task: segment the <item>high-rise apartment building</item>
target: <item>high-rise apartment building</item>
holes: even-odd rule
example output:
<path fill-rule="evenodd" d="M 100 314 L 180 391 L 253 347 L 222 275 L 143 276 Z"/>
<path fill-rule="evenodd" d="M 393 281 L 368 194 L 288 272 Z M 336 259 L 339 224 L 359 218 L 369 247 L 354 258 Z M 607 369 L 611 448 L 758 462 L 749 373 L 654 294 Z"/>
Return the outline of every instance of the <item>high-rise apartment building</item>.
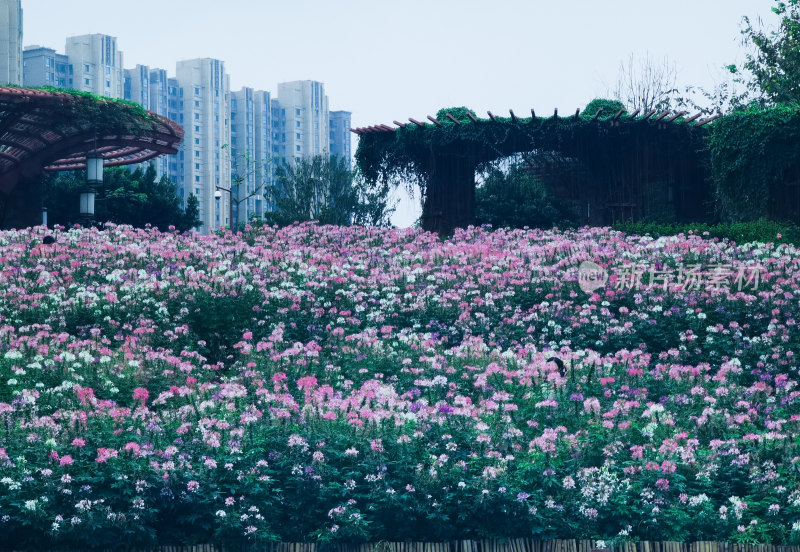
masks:
<path fill-rule="evenodd" d="M 57 88 L 73 88 L 73 82 L 72 67 L 66 55 L 57 53 L 54 49 L 38 46 L 26 46 L 23 51 L 23 85 L 31 87 L 51 86 Z"/>
<path fill-rule="evenodd" d="M 266 207 L 266 194 L 274 179 L 275 163 L 273 158 L 271 93 L 245 87 L 231 95 L 231 137 L 230 150 L 233 178 L 235 185 L 233 190 L 235 218 L 236 222 L 245 222 L 254 216 L 263 217 Z"/>
<path fill-rule="evenodd" d="M 123 97 L 128 100 L 135 102 L 142 106 L 145 110 L 150 110 L 150 67 L 137 64 L 134 69 L 124 69 L 124 74 Z"/>
<path fill-rule="evenodd" d="M 124 98 L 137 103 L 148 110 L 162 116 L 169 117 L 168 79 L 166 70 L 140 65 L 136 65 L 135 69 L 124 69 Z M 170 156 L 160 156 L 148 162 L 154 164 L 158 178 L 169 175 Z"/>
<path fill-rule="evenodd" d="M 111 98 L 122 98 L 124 93 L 123 54 L 117 49 L 117 39 L 108 35 L 96 34 L 67 37 L 65 51 L 70 63 L 73 67 L 73 85 L 75 89 Z"/>
<path fill-rule="evenodd" d="M 17 85 L 23 85 L 23 66 L 22 43 L 23 33 L 21 0 L 0 0 L 0 85 L 10 84 Z"/>
<path fill-rule="evenodd" d="M 176 78 L 167 78 L 167 117 L 171 120 L 177 122 L 183 129 L 184 125 L 184 113 L 183 88 L 181 88 Z M 181 183 L 183 178 L 184 166 L 184 159 L 183 144 L 177 155 L 173 155 L 167 156 L 167 174 L 172 182 L 176 184 L 180 195 L 183 199 L 185 207 L 185 201 L 188 196 L 185 192 Z"/>
<path fill-rule="evenodd" d="M 203 231 L 224 227 L 230 224 L 231 202 L 231 157 L 221 146 L 230 143 L 230 92 L 229 77 L 225 72 L 224 62 L 214 59 L 204 58 L 177 62 L 176 81 L 182 92 L 183 107 L 176 121 L 183 126 L 185 132 L 182 147 L 178 154 L 179 170 L 175 181 L 183 197 L 187 198 L 191 193 L 198 197 L 201 218 Z M 215 197 L 218 190 L 220 197 Z"/>
<path fill-rule="evenodd" d="M 223 61 L 207 58 L 177 62 L 175 77 L 168 77 L 166 70 L 137 64 L 133 69 L 123 69 L 123 54 L 118 50 L 116 38 L 100 33 L 67 38 L 65 55 L 48 48 L 32 45 L 23 50 L 25 85 L 77 89 L 112 98 L 123 98 L 136 102 L 146 109 L 175 121 L 184 129 L 184 140 L 177 155 L 162 156 L 154 160 L 158 176 L 168 176 L 185 202 L 191 193 L 198 198 L 202 231 L 206 232 L 232 224 L 232 219 L 242 223 L 254 216 L 262 217 L 270 208 L 267 191 L 276 181 L 276 169 L 282 162 L 294 163 L 305 157 L 332 154 L 350 160 L 350 113 L 343 111 L 330 112 L 322 83 L 310 80 L 280 83 L 277 98 L 266 91 L 247 88 L 231 93 Z M 19 1 L 0 0 L 0 16 L 13 5 L 18 7 Z"/>
<path fill-rule="evenodd" d="M 320 82 L 307 80 L 282 83 L 278 83 L 278 102 L 285 111 L 285 132 L 281 129 L 285 137 L 285 157 L 287 161 L 298 160 L 304 157 L 330 153 L 329 140 L 329 118 L 328 99 L 324 92 L 324 85 Z"/>
<path fill-rule="evenodd" d="M 271 102 L 272 122 L 272 147 L 273 157 L 282 160 L 286 160 L 286 109 L 282 106 L 277 98 L 272 98 Z"/>
<path fill-rule="evenodd" d="M 344 159 L 349 169 L 351 166 L 351 138 L 350 134 L 351 120 L 351 112 L 345 111 L 330 111 L 330 118 L 329 131 L 330 151 L 331 156 L 337 156 Z"/>

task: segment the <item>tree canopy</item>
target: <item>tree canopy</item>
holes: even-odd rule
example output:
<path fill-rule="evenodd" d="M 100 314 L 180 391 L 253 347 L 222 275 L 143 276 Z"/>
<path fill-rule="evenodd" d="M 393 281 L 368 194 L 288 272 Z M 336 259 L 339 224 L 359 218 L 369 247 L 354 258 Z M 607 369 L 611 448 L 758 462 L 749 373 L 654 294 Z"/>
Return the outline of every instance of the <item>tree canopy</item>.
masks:
<path fill-rule="evenodd" d="M 749 90 L 757 97 L 760 103 L 771 104 L 781 104 L 800 103 L 800 0 L 775 0 L 772 11 L 780 17 L 779 27 L 775 30 L 766 30 L 760 25 L 755 25 L 748 16 L 743 18 L 744 24 L 742 32 L 745 42 L 752 47 L 742 67 L 730 64 L 729 69 L 748 85 Z"/>
<path fill-rule="evenodd" d="M 346 161 L 342 157 L 318 155 L 295 162 L 287 162 L 277 167 L 277 183 L 267 188 L 266 196 L 273 210 L 266 215 L 267 222 L 282 226 L 297 222 L 316 220 L 323 224 L 345 225 L 358 224 L 379 226 L 388 224 L 388 218 L 392 211 L 388 203 L 388 184 L 368 184 L 354 171 L 348 168 Z"/>
<path fill-rule="evenodd" d="M 181 200 L 176 193 L 175 185 L 166 177 L 158 179 L 154 167 L 150 164 L 144 169 L 138 167 L 133 171 L 123 168 L 109 168 L 104 170 L 104 182 L 97 195 L 95 217 L 97 221 L 104 222 L 108 221 L 140 227 L 150 224 L 165 231 L 171 226 L 184 231 L 200 225 L 198 200 L 192 195 L 188 196 L 185 211 L 181 205 Z M 81 172 L 67 172 L 44 178 L 45 205 L 48 209 L 48 223 L 68 225 L 79 221 L 79 196 L 85 185 L 85 175 Z"/>

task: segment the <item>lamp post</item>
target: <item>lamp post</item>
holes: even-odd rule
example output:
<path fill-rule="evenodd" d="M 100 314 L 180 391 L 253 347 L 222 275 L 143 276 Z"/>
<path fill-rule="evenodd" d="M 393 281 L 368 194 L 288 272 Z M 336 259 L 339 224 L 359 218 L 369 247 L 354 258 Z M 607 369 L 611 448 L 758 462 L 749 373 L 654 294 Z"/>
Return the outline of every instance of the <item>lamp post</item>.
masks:
<path fill-rule="evenodd" d="M 216 190 L 214 195 L 217 201 L 221 201 L 222 191 L 228 192 L 229 197 L 229 225 L 232 231 L 234 230 L 233 225 L 233 208 L 232 191 L 233 190 L 216 186 Z M 219 207 L 217 207 L 217 213 L 219 213 Z"/>
<path fill-rule="evenodd" d="M 84 226 L 89 226 L 94 218 L 95 210 L 95 202 L 97 190 L 102 184 L 103 178 L 103 159 L 101 155 L 95 153 L 87 156 L 87 181 L 86 186 L 80 194 L 80 214 L 81 220 Z"/>

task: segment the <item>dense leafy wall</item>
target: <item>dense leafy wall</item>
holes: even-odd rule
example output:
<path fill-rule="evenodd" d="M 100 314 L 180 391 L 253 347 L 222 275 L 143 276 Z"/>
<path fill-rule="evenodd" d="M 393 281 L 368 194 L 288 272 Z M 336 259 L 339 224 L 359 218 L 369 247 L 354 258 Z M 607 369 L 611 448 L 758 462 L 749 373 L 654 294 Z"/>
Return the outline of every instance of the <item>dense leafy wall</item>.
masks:
<path fill-rule="evenodd" d="M 668 123 L 642 117 L 616 116 L 622 106 L 616 101 L 595 99 L 579 115 L 564 117 L 512 117 L 476 118 L 474 112 L 463 107 L 439 110 L 436 117 L 439 124 L 409 124 L 392 132 L 372 132 L 361 136 L 356 158 L 363 173 L 370 180 L 403 181 L 418 184 L 424 196 L 439 155 L 462 156 L 479 164 L 523 151 L 557 151 L 580 160 L 595 179 L 587 193 L 607 202 L 614 189 L 639 189 L 630 198 L 651 197 L 658 187 L 675 186 L 682 198 L 677 202 L 685 220 L 709 220 L 744 221 L 769 218 L 800 221 L 800 113 L 797 106 L 756 108 L 732 113 L 705 127 L 698 127 L 680 118 Z M 708 191 L 709 207 L 698 205 L 705 193 L 693 193 L 700 188 Z"/>
<path fill-rule="evenodd" d="M 709 137 L 709 151 L 712 177 L 716 188 L 717 206 L 722 218 L 731 221 L 755 220 L 762 217 L 797 220 L 800 213 L 800 171 L 800 113 L 797 106 L 779 106 L 766 109 L 755 108 L 730 114 L 714 123 L 713 129 Z"/>

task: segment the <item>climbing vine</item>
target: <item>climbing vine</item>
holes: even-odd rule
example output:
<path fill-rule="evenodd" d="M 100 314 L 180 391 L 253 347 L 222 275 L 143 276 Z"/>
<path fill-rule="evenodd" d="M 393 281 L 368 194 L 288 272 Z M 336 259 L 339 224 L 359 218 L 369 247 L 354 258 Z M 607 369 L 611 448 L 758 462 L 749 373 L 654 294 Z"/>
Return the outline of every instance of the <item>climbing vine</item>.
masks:
<path fill-rule="evenodd" d="M 49 87 L 36 87 L 36 89 L 54 93 L 53 102 L 60 102 L 60 109 L 48 109 L 47 113 L 49 125 L 57 131 L 73 129 L 90 130 L 99 136 L 104 136 L 124 134 L 139 135 L 156 130 L 158 121 L 156 117 L 134 102 L 122 99 L 109 98 L 82 91 Z M 24 102 L 11 105 L 19 109 L 29 109 Z"/>
<path fill-rule="evenodd" d="M 615 186 L 654 189 L 671 185 L 702 192 L 684 201 L 684 206 L 708 199 L 713 208 L 701 207 L 689 212 L 693 220 L 747 221 L 762 218 L 799 219 L 800 212 L 800 107 L 795 105 L 750 109 L 732 113 L 701 128 L 681 117 L 667 122 L 658 118 L 620 114 L 622 103 L 596 98 L 579 114 L 562 117 L 499 117 L 479 118 L 466 107 L 441 109 L 432 123 L 410 123 L 392 132 L 370 132 L 361 135 L 356 156 L 359 167 L 368 179 L 389 182 L 404 181 L 419 185 L 424 196 L 437 160 L 445 156 L 469 158 L 476 166 L 520 152 L 532 153 L 555 152 L 580 162 L 594 179 L 593 186 L 599 190 L 610 190 Z"/>
<path fill-rule="evenodd" d="M 638 116 L 633 118 L 624 114 L 617 117 L 622 104 L 608 100 L 594 100 L 583 113 L 561 117 L 556 114 L 547 117 L 535 116 L 526 117 L 512 116 L 477 117 L 474 112 L 464 107 L 440 109 L 435 118 L 437 123 L 409 123 L 393 132 L 368 132 L 360 136 L 356 159 L 363 174 L 371 181 L 404 182 L 419 185 L 424 195 L 438 156 L 445 155 L 468 158 L 478 165 L 519 152 L 555 151 L 580 160 L 593 173 L 604 179 L 619 179 L 624 172 L 629 178 L 646 177 L 630 171 L 625 164 L 631 161 L 624 156 L 629 152 L 647 150 L 638 158 L 656 159 L 647 166 L 652 168 L 669 157 L 674 163 L 683 159 L 694 164 L 705 145 L 706 128 L 687 124 L 682 117 L 668 123 Z M 595 117 L 600 106 L 602 111 Z"/>
<path fill-rule="evenodd" d="M 723 219 L 733 222 L 755 220 L 763 217 L 786 218 L 797 218 L 800 196 L 792 187 L 797 188 L 800 182 L 800 112 L 797 106 L 788 105 L 763 109 L 755 107 L 730 114 L 716 122 L 708 138 L 711 170 L 716 190 L 717 205 Z"/>

